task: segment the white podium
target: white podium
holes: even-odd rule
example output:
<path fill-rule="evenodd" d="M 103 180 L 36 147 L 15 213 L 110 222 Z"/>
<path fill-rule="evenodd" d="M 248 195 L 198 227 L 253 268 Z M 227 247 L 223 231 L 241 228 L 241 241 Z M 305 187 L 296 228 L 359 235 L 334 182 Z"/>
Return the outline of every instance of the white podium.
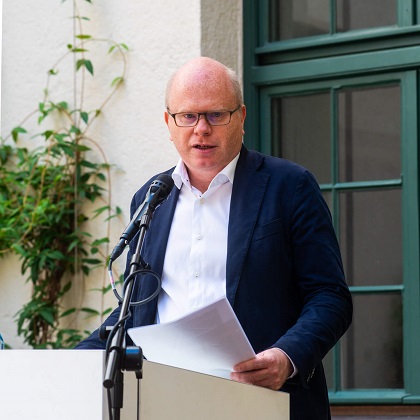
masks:
<path fill-rule="evenodd" d="M 104 372 L 104 352 L 93 350 L 5 350 L 0 352 L 0 418 L 10 420 L 99 420 L 108 419 L 106 391 L 102 384 Z M 260 418 L 266 420 L 289 420 L 289 398 L 288 394 L 172 367 L 144 361 L 143 370 L 143 379 L 137 381 L 134 372 L 124 372 L 124 403 L 121 413 L 121 420 L 137 419 L 137 410 L 139 406 L 139 420 L 226 420 L 254 420 Z"/>

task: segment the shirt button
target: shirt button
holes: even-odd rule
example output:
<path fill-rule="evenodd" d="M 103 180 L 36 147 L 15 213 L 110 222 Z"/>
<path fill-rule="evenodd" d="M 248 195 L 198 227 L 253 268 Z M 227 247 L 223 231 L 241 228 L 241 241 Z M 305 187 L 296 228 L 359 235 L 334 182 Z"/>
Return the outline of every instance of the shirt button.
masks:
<path fill-rule="evenodd" d="M 197 237 L 197 240 L 201 240 L 202 239 L 202 235 L 198 234 L 200 235 L 197 235 L 196 239 Z"/>
<path fill-rule="evenodd" d="M 201 198 L 199 202 L 201 203 L 199 204 L 204 204 L 205 200 L 204 198 Z"/>

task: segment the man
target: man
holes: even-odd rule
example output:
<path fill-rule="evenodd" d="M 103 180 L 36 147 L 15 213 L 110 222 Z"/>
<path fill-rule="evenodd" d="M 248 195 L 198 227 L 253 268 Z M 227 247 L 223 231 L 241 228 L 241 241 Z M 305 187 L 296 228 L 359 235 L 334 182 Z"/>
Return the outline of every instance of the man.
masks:
<path fill-rule="evenodd" d="M 352 317 L 351 297 L 344 279 L 340 254 L 329 212 L 314 177 L 303 168 L 291 162 L 247 150 L 242 143 L 244 122 L 246 113 L 237 76 L 220 63 L 209 58 L 197 58 L 184 65 L 170 80 L 167 87 L 165 120 L 170 136 L 181 158 L 175 169 L 170 170 L 176 186 L 165 203 L 157 209 L 143 245 L 142 257 L 162 278 L 162 290 L 158 298 L 134 310 L 127 327 L 169 321 L 223 296 L 227 297 L 256 353 L 256 358 L 236 365 L 231 375 L 231 379 L 291 393 L 291 419 L 330 419 L 327 389 L 321 360 L 347 329 Z M 135 286 L 133 300 L 142 300 L 153 292 L 154 281 L 144 281 Z M 135 194 L 131 207 L 132 214 L 144 200 L 150 181 Z M 78 348 L 103 348 L 96 332 Z M 118 317 L 118 308 L 105 323 L 112 326 Z M 131 252 L 136 248 L 133 240 L 130 246 Z"/>

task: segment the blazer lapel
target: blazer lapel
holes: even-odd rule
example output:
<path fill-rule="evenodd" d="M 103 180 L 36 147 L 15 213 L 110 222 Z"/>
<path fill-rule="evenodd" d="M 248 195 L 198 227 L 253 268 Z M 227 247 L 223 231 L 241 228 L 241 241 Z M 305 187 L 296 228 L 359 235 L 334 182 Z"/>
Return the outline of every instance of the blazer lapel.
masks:
<path fill-rule="evenodd" d="M 227 298 L 233 308 L 234 306 L 236 293 L 244 265 L 245 260 L 257 221 L 267 186 L 269 175 L 258 171 L 264 160 L 262 155 L 250 153 L 243 146 L 235 173 L 231 202 L 228 232 L 228 242 L 226 276 L 226 288 Z"/>

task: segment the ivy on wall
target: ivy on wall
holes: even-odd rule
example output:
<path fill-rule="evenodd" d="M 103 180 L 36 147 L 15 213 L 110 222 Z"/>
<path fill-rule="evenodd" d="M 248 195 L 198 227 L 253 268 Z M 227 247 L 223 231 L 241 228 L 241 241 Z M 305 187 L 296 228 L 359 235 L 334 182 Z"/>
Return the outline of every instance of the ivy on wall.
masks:
<path fill-rule="evenodd" d="M 67 44 L 65 52 L 49 70 L 42 101 L 38 103 L 37 108 L 9 133 L 0 139 L 0 257 L 12 252 L 20 257 L 22 273 L 26 276 L 32 287 L 31 299 L 23 305 L 16 316 L 18 334 L 33 348 L 71 348 L 89 332 L 61 327 L 63 319 L 82 310 L 88 314 L 103 315 L 111 310 L 99 311 L 93 308 L 74 308 L 63 310 L 62 301 L 74 282 L 98 267 L 105 269 L 110 219 L 121 212 L 119 208 L 111 209 L 109 197 L 109 173 L 110 167 L 100 146 L 89 134 L 93 121 L 98 125 L 104 108 L 124 82 L 126 62 L 127 45 L 109 40 L 97 39 L 83 31 L 84 24 L 90 18 L 79 15 L 78 0 L 73 0 L 74 32 L 72 42 Z M 104 100 L 92 109 L 84 109 L 85 98 L 89 93 L 88 84 L 95 76 L 95 67 L 92 59 L 95 46 L 105 42 L 109 44 L 108 54 L 114 61 L 116 57 L 122 68 L 107 88 L 108 92 Z M 70 87 L 74 92 L 73 104 L 63 101 L 52 100 L 49 86 L 52 78 L 60 78 L 60 70 L 69 60 L 74 73 L 69 80 L 60 80 L 60 84 Z M 104 237 L 93 238 L 86 227 L 95 217 L 103 225 Z M 40 129 L 39 133 L 29 133 L 24 125 L 35 118 Z M 87 211 L 87 202 L 92 204 L 94 211 Z"/>

